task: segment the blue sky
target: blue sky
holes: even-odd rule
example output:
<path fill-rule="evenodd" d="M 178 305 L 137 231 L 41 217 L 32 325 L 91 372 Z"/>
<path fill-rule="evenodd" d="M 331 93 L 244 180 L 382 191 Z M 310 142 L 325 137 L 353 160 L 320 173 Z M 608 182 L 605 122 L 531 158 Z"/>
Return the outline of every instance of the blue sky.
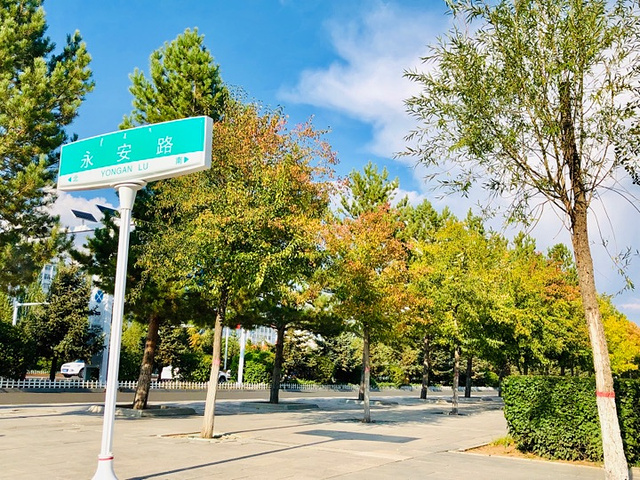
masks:
<path fill-rule="evenodd" d="M 345 175 L 354 169 L 360 170 L 370 160 L 400 179 L 400 195 L 407 194 L 414 203 L 427 197 L 439 210 L 446 205 L 461 217 L 482 198 L 441 197 L 423 181 L 424 170 L 409 159 L 396 160 L 393 155 L 405 147 L 404 137 L 412 128 L 414 122 L 405 114 L 403 101 L 416 91 L 417 86 L 403 78 L 404 71 L 421 67 L 420 57 L 428 54 L 428 47 L 451 25 L 442 1 L 433 0 L 380 1 L 376 0 L 290 0 L 190 1 L 164 0 L 87 2 L 79 0 L 47 0 L 44 4 L 50 37 L 61 47 L 67 34 L 79 29 L 93 58 L 91 65 L 96 86 L 80 109 L 79 116 L 70 130 L 84 138 L 116 130 L 124 115 L 131 112 L 130 74 L 137 67 L 147 72 L 151 52 L 189 28 L 198 28 L 221 70 L 221 76 L 228 85 L 240 87 L 252 98 L 268 106 L 283 106 L 293 125 L 313 117 L 316 128 L 331 130 L 327 137 L 339 156 L 338 174 Z M 599 214 L 600 222 L 591 221 L 598 289 L 613 294 L 623 286 L 604 250 L 598 246 L 601 232 L 612 254 L 634 244 L 639 235 L 637 213 L 616 198 L 605 198 L 609 216 Z M 76 226 L 79 222 L 70 215 L 70 207 L 96 213 L 95 203 L 117 204 L 115 194 L 107 189 L 73 194 L 61 194 L 57 209 L 65 223 Z M 541 251 L 558 242 L 569 243 L 569 238 L 557 216 L 549 209 L 532 232 Z M 618 308 L 640 324 L 640 293 L 627 292 L 615 298 Z M 633 279 L 640 284 L 638 259 L 630 272 Z M 491 226 L 501 230 L 501 222 L 496 218 Z"/>

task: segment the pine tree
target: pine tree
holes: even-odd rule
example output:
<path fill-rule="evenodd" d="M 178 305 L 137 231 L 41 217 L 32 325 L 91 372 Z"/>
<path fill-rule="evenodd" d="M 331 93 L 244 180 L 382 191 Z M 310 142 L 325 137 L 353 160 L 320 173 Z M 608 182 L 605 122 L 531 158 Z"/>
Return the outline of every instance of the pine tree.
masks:
<path fill-rule="evenodd" d="M 398 177 L 391 181 L 388 180 L 388 172 L 385 167 L 379 174 L 377 166 L 370 162 L 365 165 L 362 174 L 354 169 L 349 175 L 349 192 L 341 197 L 341 212 L 352 218 L 356 218 L 363 213 L 368 213 L 375 210 L 378 206 L 390 203 L 393 199 L 399 184 Z"/>
<path fill-rule="evenodd" d="M 149 79 L 137 68 L 131 76 L 132 85 L 129 89 L 133 96 L 133 111 L 124 120 L 120 127 L 125 128 L 195 116 L 207 115 L 215 120 L 219 119 L 227 94 L 219 73 L 219 67 L 204 44 L 204 37 L 195 30 L 189 29 L 151 54 Z M 151 275 L 138 287 L 138 312 L 145 311 L 149 323 L 144 355 L 133 405 L 137 409 L 146 408 L 160 325 L 168 320 L 174 300 L 181 294 L 168 286 L 163 276 Z M 157 182 L 139 192 L 133 213 L 135 218 L 148 219 L 156 194 L 161 191 L 165 182 Z M 142 246 L 152 237 L 158 234 L 153 222 L 139 222 L 132 250 Z"/>
<path fill-rule="evenodd" d="M 102 348 L 101 336 L 98 329 L 89 325 L 89 317 L 93 312 L 89 307 L 90 285 L 87 279 L 77 266 L 70 266 L 60 268 L 53 280 L 46 298 L 46 304 L 32 316 L 28 316 L 25 322 L 25 329 L 31 339 L 36 343 L 36 356 L 45 357 L 51 360 L 50 379 L 54 380 L 59 360 L 67 360 L 80 359 L 87 361 Z"/>
<path fill-rule="evenodd" d="M 0 288 L 18 287 L 27 283 L 63 242 L 57 231 L 58 220 L 45 209 L 56 199 L 52 189 L 57 159 L 56 148 L 69 139 L 65 129 L 77 115 L 77 111 L 86 94 L 93 89 L 89 67 L 90 57 L 78 31 L 69 36 L 61 53 L 53 54 L 55 46 L 46 35 L 45 15 L 40 0 L 0 0 L 0 157 L 2 164 L 0 168 Z"/>

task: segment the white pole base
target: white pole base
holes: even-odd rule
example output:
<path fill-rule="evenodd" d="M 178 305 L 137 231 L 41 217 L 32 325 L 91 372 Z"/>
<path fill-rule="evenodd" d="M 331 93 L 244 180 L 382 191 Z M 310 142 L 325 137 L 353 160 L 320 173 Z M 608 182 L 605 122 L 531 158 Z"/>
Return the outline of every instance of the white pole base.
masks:
<path fill-rule="evenodd" d="M 107 456 L 98 456 L 98 466 L 92 480 L 118 480 L 114 472 L 113 467 L 113 455 Z"/>

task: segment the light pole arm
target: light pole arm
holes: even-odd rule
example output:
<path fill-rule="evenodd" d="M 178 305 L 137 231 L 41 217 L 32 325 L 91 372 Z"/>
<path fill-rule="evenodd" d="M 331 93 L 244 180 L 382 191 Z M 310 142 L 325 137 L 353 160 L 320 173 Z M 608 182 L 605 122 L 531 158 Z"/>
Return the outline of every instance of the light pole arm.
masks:
<path fill-rule="evenodd" d="M 21 305 L 22 306 L 48 305 L 50 303 L 46 302 L 29 302 L 23 303 L 15 301 L 14 302 L 12 324 L 13 326 L 17 325 L 18 315 L 18 309 Z"/>

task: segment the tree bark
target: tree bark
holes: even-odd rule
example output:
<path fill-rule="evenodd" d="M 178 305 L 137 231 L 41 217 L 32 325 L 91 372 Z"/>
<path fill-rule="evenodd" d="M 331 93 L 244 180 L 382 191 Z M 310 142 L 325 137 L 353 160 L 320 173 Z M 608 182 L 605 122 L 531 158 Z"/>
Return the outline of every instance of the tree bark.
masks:
<path fill-rule="evenodd" d="M 51 360 L 51 364 L 50 368 L 49 377 L 50 381 L 54 381 L 55 379 L 57 368 L 57 355 L 54 353 Z"/>
<path fill-rule="evenodd" d="M 214 339 L 212 359 L 212 363 L 207 391 L 204 416 L 201 432 L 201 438 L 212 438 L 214 430 L 215 408 L 215 403 L 217 394 L 221 352 L 223 322 L 225 320 L 228 295 L 227 289 L 224 286 L 221 290 L 216 316 L 214 332 Z"/>
<path fill-rule="evenodd" d="M 429 338 L 426 334 L 423 340 L 423 365 L 422 382 L 420 395 L 420 399 L 426 399 L 427 397 L 429 383 L 430 361 L 430 343 Z"/>
<path fill-rule="evenodd" d="M 363 400 L 364 412 L 363 423 L 371 423 L 370 402 L 370 342 L 369 331 L 365 327 L 363 337 L 363 370 L 364 374 L 363 383 L 364 388 L 363 391 Z"/>
<path fill-rule="evenodd" d="M 270 391 L 270 398 L 269 403 L 276 404 L 279 402 L 279 393 L 284 353 L 284 345 L 286 326 L 283 324 L 277 326 L 277 336 L 272 381 Z"/>
<path fill-rule="evenodd" d="M 361 377 L 358 394 L 358 401 L 364 401 L 365 379 L 365 371 L 364 373 L 365 365 L 365 355 L 364 346 L 363 349 L 363 353 L 362 364 Z"/>
<path fill-rule="evenodd" d="M 449 415 L 458 415 L 458 408 L 459 404 L 458 393 L 459 379 L 459 375 L 460 367 L 459 369 L 460 359 L 460 351 L 459 346 L 456 345 L 454 351 L 454 371 L 452 391 L 453 394 L 452 399 L 452 408 Z"/>
<path fill-rule="evenodd" d="M 472 366 L 472 359 L 473 359 L 471 355 L 469 355 L 467 359 L 466 374 L 466 380 L 464 397 L 466 398 L 470 398 L 471 396 L 471 388 Z"/>
<path fill-rule="evenodd" d="M 508 363 L 502 364 L 499 370 L 498 387 L 498 396 L 501 397 L 501 389 L 504 378 L 509 374 L 508 367 L 509 367 Z"/>
<path fill-rule="evenodd" d="M 563 160 L 568 169 L 571 186 L 571 197 L 564 201 L 571 223 L 571 236 L 578 276 L 578 280 L 593 354 L 593 361 L 596 380 L 596 400 L 601 428 L 604 459 L 605 479 L 610 480 L 628 480 L 629 471 L 623 447 L 618 420 L 608 349 L 598 303 L 588 233 L 588 223 L 587 219 L 589 204 L 584 182 L 584 172 L 576 142 L 575 127 L 572 112 L 572 98 L 568 80 L 560 85 L 560 114 Z"/>
<path fill-rule="evenodd" d="M 142 362 L 133 402 L 133 409 L 141 410 L 146 409 L 150 390 L 151 377 L 153 369 L 154 361 L 158 340 L 158 335 L 160 323 L 160 317 L 156 314 L 152 314 L 149 319 L 148 330 Z"/>
<path fill-rule="evenodd" d="M 608 349 L 598 303 L 593 271 L 593 264 L 588 241 L 587 222 L 587 212 L 585 207 L 584 211 L 575 211 L 573 223 L 572 240 L 578 273 L 578 278 L 593 354 L 593 359 L 596 381 L 596 398 L 601 428 L 605 470 L 605 479 L 610 480 L 625 480 L 629 478 L 629 471 L 624 452 L 618 419 Z"/>

